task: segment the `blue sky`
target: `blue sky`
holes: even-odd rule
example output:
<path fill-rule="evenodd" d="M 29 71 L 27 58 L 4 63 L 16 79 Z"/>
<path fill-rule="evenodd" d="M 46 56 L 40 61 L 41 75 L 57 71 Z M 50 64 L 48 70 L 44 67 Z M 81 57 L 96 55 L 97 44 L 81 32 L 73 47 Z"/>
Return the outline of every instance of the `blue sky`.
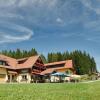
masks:
<path fill-rule="evenodd" d="M 100 70 L 100 0 L 0 0 L 0 50 L 11 49 L 16 50 L 16 48 L 19 48 L 28 50 L 32 48 L 32 47 L 37 49 L 39 53 L 44 53 L 45 55 L 49 52 L 54 51 L 54 52 L 59 51 L 63 51 L 61 52 L 68 50 L 68 51 L 72 51 L 76 49 L 84 51 L 84 50 L 91 54 L 91 56 L 94 56 L 99 70 Z"/>

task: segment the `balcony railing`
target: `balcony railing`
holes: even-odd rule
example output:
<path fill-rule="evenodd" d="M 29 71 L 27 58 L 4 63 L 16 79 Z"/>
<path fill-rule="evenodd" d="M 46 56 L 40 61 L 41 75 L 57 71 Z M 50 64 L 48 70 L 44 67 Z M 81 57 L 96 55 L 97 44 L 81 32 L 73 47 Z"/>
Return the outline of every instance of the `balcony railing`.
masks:
<path fill-rule="evenodd" d="M 32 72 L 35 72 L 40 73 L 41 71 L 42 70 L 33 69 Z"/>

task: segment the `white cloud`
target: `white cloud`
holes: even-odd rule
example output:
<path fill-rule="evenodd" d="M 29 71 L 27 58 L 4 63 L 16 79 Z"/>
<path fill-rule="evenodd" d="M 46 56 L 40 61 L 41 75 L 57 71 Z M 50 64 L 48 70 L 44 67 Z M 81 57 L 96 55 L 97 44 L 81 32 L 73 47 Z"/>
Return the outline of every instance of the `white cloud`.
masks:
<path fill-rule="evenodd" d="M 100 7 L 94 7 L 91 1 L 92 0 L 81 0 L 81 1 L 85 7 L 90 8 L 88 9 L 92 10 L 96 12 L 96 14 L 100 14 Z M 99 0 L 98 2 L 96 1 L 97 4 L 99 4 L 100 2 Z"/>
<path fill-rule="evenodd" d="M 84 6 L 80 13 L 77 11 L 79 11 L 78 6 L 78 1 L 81 1 L 83 5 L 84 5 L 86 9 L 88 9 L 92 10 L 96 12 L 98 11 L 99 13 L 99 8 L 93 7 L 92 3 L 91 5 L 91 0 L 75 0 L 77 1 L 69 0 L 34 0 L 0 0 L 0 6 L 5 8 L 5 10 L 0 9 L 0 22 L 2 19 L 6 21 L 6 20 L 10 22 L 8 23 L 15 23 L 16 25 L 16 21 L 18 25 L 18 23 L 24 23 L 24 25 L 29 24 L 30 26 L 34 25 L 32 26 L 38 25 L 36 26 L 42 27 L 43 24 L 44 26 L 44 27 L 54 26 L 54 27 L 58 25 L 56 24 L 61 24 L 57 26 L 61 27 L 59 26 L 62 25 L 67 28 L 68 27 L 75 24 L 76 25 L 77 23 L 81 23 L 82 26 L 83 24 L 84 29 L 89 29 L 87 30 L 95 31 L 100 30 L 100 25 L 98 20 L 94 22 L 88 20 L 87 16 L 90 17 L 89 15 L 84 15 L 85 11 L 87 11 L 87 13 L 90 13 L 86 10 L 84 10 Z M 31 32 L 27 32 L 27 33 L 20 28 L 20 27 L 7 24 L 7 26 L 6 27 L 6 23 L 1 23 L 0 26 L 2 26 L 2 24 L 5 24 L 5 30 L 8 29 L 8 25 L 11 30 L 13 26 L 13 30 L 15 30 L 19 29 L 20 31 L 21 32 L 17 32 L 21 34 L 25 32 L 25 34 L 29 33 Z M 11 33 L 7 33 L 8 36 L 4 37 L 6 38 L 11 41 L 11 40 L 13 41 L 24 41 L 21 37 L 21 40 L 19 37 L 17 38 L 11 37 L 13 36 L 9 34 Z M 63 37 L 67 37 L 75 35 L 74 34 L 66 33 L 68 34 L 64 34 Z M 87 36 L 84 32 L 83 36 L 88 40 L 91 36 L 91 34 L 90 34 Z M 20 19 L 21 20 L 22 18 L 22 21 L 17 22 Z M 14 20 L 15 22 L 13 22 L 13 18 Z M 65 32 L 66 30 L 64 28 Z M 76 31 L 75 33 L 77 35 Z M 25 39 L 27 39 L 26 36 Z M 63 32 L 63 29 L 61 29 L 62 30 Z M 87 37 L 84 36 L 86 35 Z M 12 39 L 14 38 L 14 40 Z M 7 7 L 9 8 L 6 8 Z M 30 9 L 31 8 L 33 9 Z"/>
<path fill-rule="evenodd" d="M 93 42 L 100 43 L 100 36 L 96 36 L 92 37 L 87 37 L 87 40 Z"/>
<path fill-rule="evenodd" d="M 20 36 L 15 36 L 17 37 L 13 36 L 9 35 L 11 34 L 7 34 L 3 35 L 5 41 L 6 38 L 6 41 L 3 42 L 18 42 L 26 40 L 29 40 L 32 36 L 32 34 L 30 33 Z"/>
<path fill-rule="evenodd" d="M 28 6 L 30 5 L 37 6 L 35 5 L 40 6 L 46 6 L 50 8 L 51 7 L 55 6 L 55 5 L 57 2 L 57 0 L 21 0 L 19 1 L 17 6 L 22 7 Z"/>
<path fill-rule="evenodd" d="M 31 1 L 27 0 L 20 0 L 18 3 L 19 8 L 20 7 L 25 6 Z"/>
<path fill-rule="evenodd" d="M 63 24 L 63 20 L 62 19 L 58 17 L 56 20 L 57 23 L 62 24 Z"/>
<path fill-rule="evenodd" d="M 24 19 L 24 17 L 20 15 L 11 13 L 6 13 L 0 12 L 0 17 L 3 18 L 13 18 L 20 19 Z"/>
<path fill-rule="evenodd" d="M 11 24 L 10 23 L 6 23 L 5 28 L 4 29 L 7 28 L 10 29 L 10 32 L 9 31 L 7 32 L 5 30 L 0 31 L 0 42 L 2 44 L 2 43 L 16 43 L 16 42 L 21 42 L 22 41 L 28 40 L 31 39 L 32 36 L 34 35 L 33 31 L 27 28 L 19 25 Z M 14 32 L 16 32 L 14 33 Z M 0 24 L 1 24 L 1 23 Z M 15 34 L 16 33 L 16 34 Z"/>
<path fill-rule="evenodd" d="M 0 7 L 6 7 L 11 6 L 15 4 L 16 0 L 0 0 Z"/>
<path fill-rule="evenodd" d="M 0 36 L 1 37 L 3 38 L 0 40 L 1 45 L 3 43 L 14 43 L 23 41 L 28 40 L 32 37 L 33 34 L 30 33 L 20 36 L 21 35 L 17 36 L 13 36 L 9 34 L 6 34 L 2 33 L 4 34 Z"/>

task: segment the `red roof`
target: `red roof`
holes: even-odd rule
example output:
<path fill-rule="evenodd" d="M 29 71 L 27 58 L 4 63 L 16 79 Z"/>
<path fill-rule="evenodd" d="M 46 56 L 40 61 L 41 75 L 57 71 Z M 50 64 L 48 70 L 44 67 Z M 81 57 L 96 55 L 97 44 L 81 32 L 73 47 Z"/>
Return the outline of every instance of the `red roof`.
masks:
<path fill-rule="evenodd" d="M 73 69 L 73 65 L 72 60 L 67 60 L 65 61 L 56 62 L 45 64 L 46 67 L 50 66 L 52 68 L 47 68 L 45 71 L 41 72 L 41 75 L 49 74 L 53 72 L 54 71 L 62 69 L 70 69 L 68 68 Z M 53 68 L 54 64 L 55 66 L 60 64 L 64 64 L 64 66 L 63 67 L 59 67 Z"/>
<path fill-rule="evenodd" d="M 47 69 L 41 72 L 41 75 L 49 74 L 53 72 L 54 71 L 56 70 L 54 68 L 50 68 L 48 69 Z"/>
<path fill-rule="evenodd" d="M 34 65 L 36 61 L 39 57 L 40 56 L 34 56 L 27 58 L 27 59 L 24 63 L 20 64 L 19 65 L 18 63 L 16 68 L 19 69 L 26 68 L 30 68 Z"/>
<path fill-rule="evenodd" d="M 58 62 L 54 62 L 45 64 L 44 66 L 47 66 L 45 67 L 49 66 L 61 64 L 65 64 L 67 62 L 65 61 L 60 61 Z"/>
<path fill-rule="evenodd" d="M 16 59 L 3 55 L 0 55 L 0 60 L 6 61 L 9 66 L 15 68 L 17 66 L 17 62 Z"/>
<path fill-rule="evenodd" d="M 10 57 L 8 57 L 4 55 L 0 55 L 0 60 L 6 61 L 9 66 L 5 66 L 5 68 L 12 69 L 17 69 L 30 68 L 34 65 L 36 61 L 39 57 L 39 55 L 37 56 L 33 56 L 25 58 L 19 59 L 18 60 Z M 24 63 L 20 64 L 19 65 L 18 61 L 25 60 L 26 58 L 26 61 Z"/>
<path fill-rule="evenodd" d="M 65 66 L 63 67 L 68 68 L 73 68 L 73 61 L 71 60 L 66 60 Z"/>
<path fill-rule="evenodd" d="M 50 66 L 51 66 L 52 69 L 52 66 L 57 65 L 64 64 L 64 66 L 62 67 L 69 68 L 73 68 L 73 64 L 72 60 L 65 60 L 67 61 L 62 61 L 50 63 L 43 65 L 47 67 Z"/>
<path fill-rule="evenodd" d="M 20 59 L 16 59 L 2 55 L 0 55 L 0 60 L 6 61 L 9 66 L 5 66 L 5 68 L 12 69 L 18 69 L 31 68 L 36 62 L 40 56 L 39 55 L 35 56 L 33 56 L 25 58 Z M 72 60 L 65 60 L 67 61 L 62 61 L 50 63 L 43 65 L 46 67 L 50 66 L 52 68 L 54 69 L 50 69 L 46 70 L 47 72 L 53 70 L 58 69 L 69 68 L 73 68 L 73 65 Z M 59 64 L 63 64 L 65 65 L 55 68 L 53 68 L 54 64 L 56 66 L 57 65 L 61 65 Z M 23 61 L 21 62 L 23 63 L 19 63 L 19 61 Z M 23 62 L 24 59 L 26 61 Z"/>

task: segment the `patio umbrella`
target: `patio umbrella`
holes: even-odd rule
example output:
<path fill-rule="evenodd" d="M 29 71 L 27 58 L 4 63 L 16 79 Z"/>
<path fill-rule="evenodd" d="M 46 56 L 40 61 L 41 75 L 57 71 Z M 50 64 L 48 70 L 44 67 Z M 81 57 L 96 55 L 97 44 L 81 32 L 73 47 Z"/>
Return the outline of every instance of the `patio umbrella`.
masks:
<path fill-rule="evenodd" d="M 50 75 L 55 76 L 63 76 L 63 77 L 67 76 L 67 74 L 59 72 L 55 73 Z"/>
<path fill-rule="evenodd" d="M 67 76 L 67 74 L 59 72 L 57 72 L 53 74 L 50 75 L 52 76 L 56 77 L 54 76 L 59 77 L 59 81 L 60 83 L 63 79 L 63 78 Z"/>

